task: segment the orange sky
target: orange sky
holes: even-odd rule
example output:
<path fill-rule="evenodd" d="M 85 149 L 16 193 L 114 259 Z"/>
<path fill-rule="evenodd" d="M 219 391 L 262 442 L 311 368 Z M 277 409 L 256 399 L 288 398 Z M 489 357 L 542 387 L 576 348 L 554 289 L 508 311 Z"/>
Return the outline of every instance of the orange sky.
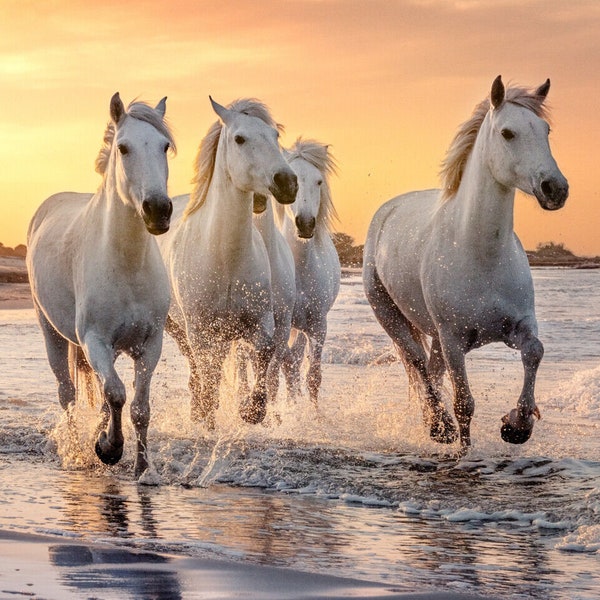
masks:
<path fill-rule="evenodd" d="M 551 77 L 552 153 L 571 184 L 571 195 L 564 210 L 546 214 L 531 197 L 517 196 L 516 229 L 527 249 L 549 240 L 560 242 L 579 254 L 600 255 L 600 196 L 598 185 L 600 126 L 600 2 L 594 0 L 323 0 L 208 1 L 200 0 L 101 0 L 2 0 L 0 7 L 0 195 L 0 241 L 9 246 L 25 242 L 26 228 L 34 210 L 45 197 L 60 190 L 95 191 L 100 181 L 93 167 L 108 116 L 109 97 L 118 90 L 126 103 L 136 97 L 154 103 L 167 94 L 167 115 L 175 132 L 179 153 L 171 162 L 170 192 L 174 194 L 189 192 L 192 160 L 200 141 L 215 118 L 208 101 L 209 93 L 222 104 L 247 95 L 263 100 L 287 130 L 281 141 L 288 146 L 301 134 L 330 144 L 341 168 L 332 188 L 340 219 L 338 228 L 362 242 L 371 217 L 379 205 L 394 195 L 414 189 L 437 187 L 439 165 L 458 125 L 469 116 L 475 104 L 488 94 L 492 80 L 501 73 L 505 81 L 534 86 Z"/>

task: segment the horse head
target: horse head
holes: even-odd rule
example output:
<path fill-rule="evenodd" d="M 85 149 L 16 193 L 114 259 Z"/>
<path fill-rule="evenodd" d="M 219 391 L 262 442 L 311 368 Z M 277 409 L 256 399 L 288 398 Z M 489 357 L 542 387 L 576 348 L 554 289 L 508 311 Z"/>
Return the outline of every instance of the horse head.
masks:
<path fill-rule="evenodd" d="M 133 102 L 126 111 L 118 92 L 113 95 L 110 105 L 111 124 L 114 138 L 112 142 L 110 160 L 112 160 L 118 194 L 123 201 L 135 208 L 142 218 L 147 229 L 151 234 L 159 235 L 168 231 L 173 207 L 167 192 L 168 168 L 166 155 L 169 149 L 175 150 L 173 138 L 164 121 L 166 106 L 166 98 L 162 99 L 154 109 L 142 102 Z M 96 170 L 100 170 L 102 161 L 98 158 Z"/>
<path fill-rule="evenodd" d="M 296 203 L 290 207 L 296 228 L 297 236 L 302 239 L 311 239 L 319 222 L 323 221 L 328 228 L 331 226 L 330 220 L 336 215 L 332 204 L 328 180 L 329 175 L 336 172 L 335 161 L 329 152 L 327 145 L 311 140 L 303 140 L 299 138 L 291 148 L 286 152 L 287 160 L 297 176 L 299 189 Z"/>
<path fill-rule="evenodd" d="M 517 188 L 526 193 L 535 196 L 542 208 L 546 210 L 556 210 L 564 206 L 568 195 L 568 182 L 559 169 L 551 153 L 548 140 L 550 128 L 545 118 L 545 109 L 543 104 L 550 87 L 549 79 L 535 90 L 527 93 L 519 88 L 506 90 L 499 75 L 493 83 L 490 96 L 491 108 L 489 114 L 488 163 L 495 180 L 507 188 Z"/>
<path fill-rule="evenodd" d="M 223 124 L 220 143 L 224 144 L 229 176 L 237 188 L 246 192 L 251 192 L 266 196 L 271 193 L 280 204 L 290 204 L 294 202 L 298 188 L 296 176 L 283 157 L 279 143 L 279 133 L 265 106 L 255 100 L 239 100 L 226 108 L 210 98 L 213 109 Z"/>

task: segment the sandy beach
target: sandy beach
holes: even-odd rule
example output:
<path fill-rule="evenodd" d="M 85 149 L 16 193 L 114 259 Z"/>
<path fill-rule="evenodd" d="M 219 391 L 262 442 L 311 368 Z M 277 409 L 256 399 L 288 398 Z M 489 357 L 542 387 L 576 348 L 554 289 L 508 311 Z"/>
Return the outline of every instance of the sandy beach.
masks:
<path fill-rule="evenodd" d="M 75 539 L 55 538 L 0 531 L 0 599 L 25 597 L 49 600 L 60 600 L 72 598 L 90 598 L 108 600 L 114 598 L 151 599 L 212 599 L 231 600 L 243 598 L 283 600 L 364 598 L 374 600 L 476 600 L 484 597 L 457 593 L 401 593 L 393 587 L 356 580 L 304 573 L 292 570 L 225 561 L 179 557 L 131 550 L 123 547 L 83 543 Z"/>

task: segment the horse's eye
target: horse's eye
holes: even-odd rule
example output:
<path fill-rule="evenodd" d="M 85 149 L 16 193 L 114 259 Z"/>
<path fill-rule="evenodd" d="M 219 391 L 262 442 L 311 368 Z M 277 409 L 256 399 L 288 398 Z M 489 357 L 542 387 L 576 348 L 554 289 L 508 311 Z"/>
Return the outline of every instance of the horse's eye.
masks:
<path fill-rule="evenodd" d="M 118 147 L 118 149 L 121 154 L 121 155 L 125 155 L 129 153 L 129 148 L 124 144 L 119 144 Z"/>
<path fill-rule="evenodd" d="M 508 129 L 502 129 L 501 134 L 505 140 L 512 140 L 515 136 L 514 132 Z"/>
<path fill-rule="evenodd" d="M 166 143 L 164 147 L 164 152 L 167 153 L 167 152 L 170 148 L 170 143 Z"/>
<path fill-rule="evenodd" d="M 323 182 L 321 181 L 323 180 L 318 180 L 317 183 L 318 186 L 321 186 Z"/>
<path fill-rule="evenodd" d="M 240 135 L 236 135 L 234 138 L 234 141 L 239 145 L 243 145 L 245 142 L 246 141 L 244 137 Z"/>

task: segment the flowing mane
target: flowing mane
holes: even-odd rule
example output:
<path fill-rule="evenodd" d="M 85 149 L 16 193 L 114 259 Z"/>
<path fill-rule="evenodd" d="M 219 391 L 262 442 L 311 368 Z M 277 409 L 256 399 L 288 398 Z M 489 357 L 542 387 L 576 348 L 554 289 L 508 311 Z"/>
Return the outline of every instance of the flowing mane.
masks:
<path fill-rule="evenodd" d="M 466 164 L 484 120 L 491 107 L 490 100 L 486 98 L 476 106 L 470 119 L 466 121 L 459 127 L 458 131 L 450 145 L 442 165 L 440 174 L 442 185 L 442 201 L 446 201 L 455 195 L 459 187 Z M 548 112 L 544 104 L 545 97 L 537 95 L 532 91 L 521 87 L 513 87 L 506 90 L 505 102 L 509 102 L 530 110 L 540 118 L 548 120 Z"/>
<path fill-rule="evenodd" d="M 176 154 L 176 147 L 174 138 L 168 125 L 155 109 L 146 103 L 137 101 L 133 101 L 129 105 L 125 116 L 134 118 L 149 123 L 169 140 L 170 150 Z M 103 145 L 99 152 L 95 162 L 95 171 L 103 176 L 109 163 L 110 154 L 116 131 L 114 121 L 109 121 L 106 127 L 103 138 Z"/>
<path fill-rule="evenodd" d="M 338 219 L 337 212 L 333 204 L 329 182 L 329 176 L 337 174 L 337 165 L 335 159 L 328 150 L 328 146 L 320 143 L 314 140 L 298 138 L 295 142 L 292 147 L 285 151 L 287 160 L 290 164 L 294 159 L 300 158 L 305 160 L 319 170 L 323 175 L 323 183 L 321 189 L 321 202 L 317 219 L 317 223 L 323 223 L 330 232 L 333 228 L 334 221 Z"/>
<path fill-rule="evenodd" d="M 190 195 L 190 199 L 183 214 L 184 220 L 199 209 L 205 202 L 214 171 L 217 149 L 223 125 L 220 121 L 216 121 L 209 129 L 206 135 L 201 142 L 194 163 L 194 174 L 192 179 L 193 189 Z M 268 107 L 257 99 L 245 98 L 234 101 L 226 107 L 230 110 L 258 118 L 279 131 L 283 131 L 283 126 L 276 123 L 270 114 Z"/>

